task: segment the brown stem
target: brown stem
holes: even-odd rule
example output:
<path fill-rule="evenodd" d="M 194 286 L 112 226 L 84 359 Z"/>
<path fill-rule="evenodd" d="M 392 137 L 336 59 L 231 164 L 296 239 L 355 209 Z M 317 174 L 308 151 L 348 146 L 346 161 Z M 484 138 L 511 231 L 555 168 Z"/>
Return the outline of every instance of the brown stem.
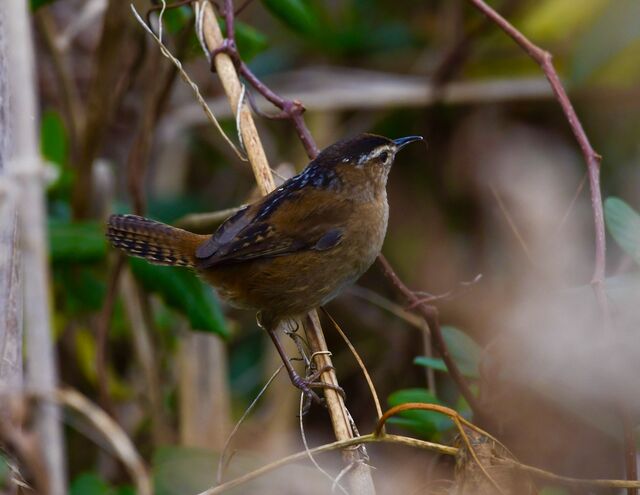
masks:
<path fill-rule="evenodd" d="M 469 0 L 472 4 L 514 40 L 541 68 L 547 79 L 577 141 L 586 162 L 589 180 L 595 232 L 595 256 L 593 277 L 591 282 L 601 312 L 604 330 L 608 333 L 612 332 L 613 328 L 608 300 L 605 291 L 604 283 L 606 270 L 606 242 L 604 218 L 600 182 L 600 169 L 601 157 L 592 147 L 589 140 L 552 62 L 552 55 L 533 43 L 503 17 L 482 0 Z M 618 404 L 618 409 L 622 420 L 625 451 L 627 478 L 631 480 L 637 480 L 636 451 L 632 426 L 629 413 L 622 404 Z M 628 495 L 637 495 L 637 489 L 629 488 Z"/>
<path fill-rule="evenodd" d="M 225 46 L 221 46 L 220 50 L 227 53 L 236 66 L 238 73 L 266 99 L 283 112 L 277 118 L 286 118 L 290 119 L 302 143 L 309 158 L 313 159 L 318 155 L 319 150 L 305 123 L 303 115 L 305 108 L 303 104 L 297 100 L 289 100 L 280 96 L 273 91 L 260 80 L 240 58 L 235 41 L 235 27 L 233 5 L 233 0 L 225 0 L 225 17 L 227 33 Z"/>
<path fill-rule="evenodd" d="M 473 412 L 478 417 L 483 418 L 481 407 L 477 399 L 471 391 L 467 382 L 452 357 L 444 340 L 440 326 L 437 309 L 420 301 L 419 297 L 402 282 L 387 260 L 381 253 L 378 258 L 384 274 L 391 282 L 395 287 L 421 315 L 429 327 L 432 337 L 434 346 L 442 358 L 451 377 L 454 381 Z"/>

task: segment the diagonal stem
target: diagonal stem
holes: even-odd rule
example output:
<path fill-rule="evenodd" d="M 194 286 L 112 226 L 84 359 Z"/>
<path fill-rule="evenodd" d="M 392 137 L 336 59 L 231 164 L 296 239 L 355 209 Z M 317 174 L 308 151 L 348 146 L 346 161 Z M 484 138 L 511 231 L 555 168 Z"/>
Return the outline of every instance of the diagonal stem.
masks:
<path fill-rule="evenodd" d="M 442 358 L 452 379 L 453 379 L 465 400 L 466 400 L 474 414 L 481 419 L 484 418 L 480 404 L 476 397 L 471 391 L 467 382 L 452 357 L 444 340 L 440 326 L 437 309 L 420 301 L 417 295 L 404 284 L 397 275 L 389 263 L 384 255 L 380 254 L 378 260 L 382 268 L 384 274 L 396 288 L 420 314 L 427 324 L 431 333 L 434 346 Z"/>

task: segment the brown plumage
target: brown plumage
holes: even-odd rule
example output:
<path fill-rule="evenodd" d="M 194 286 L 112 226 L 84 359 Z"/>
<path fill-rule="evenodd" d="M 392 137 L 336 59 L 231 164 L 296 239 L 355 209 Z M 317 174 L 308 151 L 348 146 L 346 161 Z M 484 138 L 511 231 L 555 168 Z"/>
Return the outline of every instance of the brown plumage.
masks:
<path fill-rule="evenodd" d="M 388 210 L 386 191 L 387 177 L 397 151 L 408 143 L 422 138 L 415 136 L 393 140 L 370 134 L 363 135 L 339 142 L 325 149 L 303 171 L 263 198 L 241 210 L 225 221 L 212 236 L 203 236 L 140 217 L 129 215 L 114 215 L 109 220 L 107 234 L 114 246 L 155 263 L 192 267 L 226 299 L 236 306 L 259 310 L 264 327 L 272 330 L 279 320 L 301 315 L 335 297 L 344 286 L 356 280 L 373 262 L 380 251 L 387 228 Z"/>

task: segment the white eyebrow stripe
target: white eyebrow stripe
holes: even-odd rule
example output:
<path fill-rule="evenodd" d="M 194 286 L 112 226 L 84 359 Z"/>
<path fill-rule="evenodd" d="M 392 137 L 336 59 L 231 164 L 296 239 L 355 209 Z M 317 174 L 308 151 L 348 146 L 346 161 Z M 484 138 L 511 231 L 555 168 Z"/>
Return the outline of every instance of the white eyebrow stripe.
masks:
<path fill-rule="evenodd" d="M 380 147 L 375 149 L 371 152 L 365 155 L 361 155 L 358 160 L 357 163 L 358 166 L 361 166 L 369 160 L 374 158 L 378 156 L 384 152 L 393 153 L 393 149 L 390 145 L 386 145 L 388 146 Z"/>

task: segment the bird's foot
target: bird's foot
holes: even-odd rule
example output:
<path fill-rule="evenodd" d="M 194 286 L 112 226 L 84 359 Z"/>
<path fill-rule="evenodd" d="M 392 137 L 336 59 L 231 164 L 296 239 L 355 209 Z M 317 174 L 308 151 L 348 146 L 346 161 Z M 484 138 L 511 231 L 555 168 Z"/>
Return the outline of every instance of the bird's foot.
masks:
<path fill-rule="evenodd" d="M 318 388 L 326 389 L 327 388 L 334 390 L 345 400 L 346 395 L 344 391 L 340 386 L 320 381 L 318 381 L 320 376 L 325 372 L 334 369 L 332 366 L 326 366 L 321 369 L 316 371 L 311 375 L 305 378 L 303 378 L 296 373 L 291 376 L 291 381 L 294 386 L 302 391 L 304 398 L 302 412 L 303 416 L 307 414 L 310 408 L 312 402 L 325 406 L 325 400 L 318 395 L 313 389 Z"/>

